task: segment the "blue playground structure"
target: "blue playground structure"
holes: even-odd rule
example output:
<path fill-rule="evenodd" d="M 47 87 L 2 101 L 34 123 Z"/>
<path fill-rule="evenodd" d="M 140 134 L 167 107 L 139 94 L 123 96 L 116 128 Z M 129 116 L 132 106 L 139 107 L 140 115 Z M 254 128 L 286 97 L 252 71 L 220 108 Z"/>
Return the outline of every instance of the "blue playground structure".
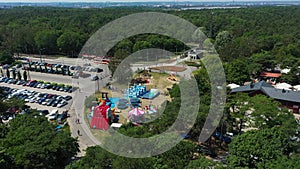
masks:
<path fill-rule="evenodd" d="M 146 86 L 138 85 L 134 84 L 133 86 L 128 88 L 125 92 L 125 96 L 129 98 L 138 98 L 142 96 L 147 92 L 146 90 Z"/>
<path fill-rule="evenodd" d="M 158 90 L 156 89 L 152 89 L 147 91 L 146 88 L 146 86 L 140 85 L 138 85 L 134 84 L 133 86 L 128 88 L 128 89 L 125 90 L 124 97 L 127 98 L 140 98 L 149 99 L 153 99 L 159 95 L 160 94 Z"/>

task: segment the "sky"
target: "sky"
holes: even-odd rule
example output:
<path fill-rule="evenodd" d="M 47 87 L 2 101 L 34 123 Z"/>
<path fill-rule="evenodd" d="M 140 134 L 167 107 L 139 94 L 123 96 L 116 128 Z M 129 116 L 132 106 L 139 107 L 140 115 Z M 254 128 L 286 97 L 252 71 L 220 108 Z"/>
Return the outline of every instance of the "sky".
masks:
<path fill-rule="evenodd" d="M 147 1 L 151 2 L 155 1 L 157 2 L 161 1 L 165 2 L 168 1 L 175 2 L 173 1 L 179 2 L 183 2 L 187 1 L 194 2 L 231 2 L 234 0 L 0 0 L 0 2 L 32 2 L 36 3 L 51 2 L 147 2 Z M 255 1 L 298 1 L 296 0 L 235 0 L 236 2 L 240 1 L 250 1 L 248 2 Z"/>

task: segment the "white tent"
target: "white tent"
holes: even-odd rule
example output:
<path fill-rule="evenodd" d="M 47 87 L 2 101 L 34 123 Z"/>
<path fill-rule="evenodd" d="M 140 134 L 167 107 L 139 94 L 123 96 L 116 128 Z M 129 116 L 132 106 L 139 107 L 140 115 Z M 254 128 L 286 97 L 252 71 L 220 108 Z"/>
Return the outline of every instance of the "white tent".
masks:
<path fill-rule="evenodd" d="M 233 83 L 232 84 L 228 84 L 227 87 L 231 88 L 229 89 L 233 89 L 241 86 Z"/>
<path fill-rule="evenodd" d="M 293 86 L 294 89 L 298 91 L 300 91 L 300 85 L 297 85 Z"/>
<path fill-rule="evenodd" d="M 290 71 L 290 69 L 286 68 L 284 69 L 283 70 L 282 68 L 281 73 L 288 74 Z"/>
<path fill-rule="evenodd" d="M 293 86 L 287 83 L 279 83 L 275 85 L 275 88 L 280 89 L 291 90 L 292 87 Z"/>

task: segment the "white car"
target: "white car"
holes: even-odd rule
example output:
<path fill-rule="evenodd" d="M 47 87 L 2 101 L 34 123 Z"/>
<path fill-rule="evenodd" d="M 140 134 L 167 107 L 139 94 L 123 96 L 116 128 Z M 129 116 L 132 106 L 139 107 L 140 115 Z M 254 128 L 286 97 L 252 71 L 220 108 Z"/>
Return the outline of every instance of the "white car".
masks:
<path fill-rule="evenodd" d="M 60 108 L 68 104 L 67 101 L 63 100 L 58 104 L 57 103 L 57 107 Z"/>
<path fill-rule="evenodd" d="M 34 96 L 30 96 L 28 97 L 23 101 L 28 102 L 29 102 L 33 97 Z"/>
<path fill-rule="evenodd" d="M 43 104 L 41 105 L 46 105 L 50 100 L 51 99 L 47 99 L 41 103 Z"/>
<path fill-rule="evenodd" d="M 40 83 L 35 87 L 40 88 L 42 87 L 40 86 L 44 85 Z"/>
<path fill-rule="evenodd" d="M 34 103 L 36 101 L 38 97 L 34 96 L 36 97 L 31 98 L 29 101 L 30 103 Z"/>
<path fill-rule="evenodd" d="M 48 120 L 55 120 L 56 119 L 58 114 L 58 110 L 56 109 L 55 109 L 51 111 L 51 113 L 45 116 L 46 118 L 47 116 Z"/>

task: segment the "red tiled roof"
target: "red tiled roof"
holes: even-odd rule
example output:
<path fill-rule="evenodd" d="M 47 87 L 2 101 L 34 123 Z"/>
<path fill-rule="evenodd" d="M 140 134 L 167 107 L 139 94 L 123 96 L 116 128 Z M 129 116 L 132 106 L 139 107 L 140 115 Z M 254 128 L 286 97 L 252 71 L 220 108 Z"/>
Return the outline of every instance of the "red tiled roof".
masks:
<path fill-rule="evenodd" d="M 277 78 L 281 76 L 281 73 L 273 73 L 267 72 L 263 72 L 259 75 L 265 77 L 270 77 Z"/>

